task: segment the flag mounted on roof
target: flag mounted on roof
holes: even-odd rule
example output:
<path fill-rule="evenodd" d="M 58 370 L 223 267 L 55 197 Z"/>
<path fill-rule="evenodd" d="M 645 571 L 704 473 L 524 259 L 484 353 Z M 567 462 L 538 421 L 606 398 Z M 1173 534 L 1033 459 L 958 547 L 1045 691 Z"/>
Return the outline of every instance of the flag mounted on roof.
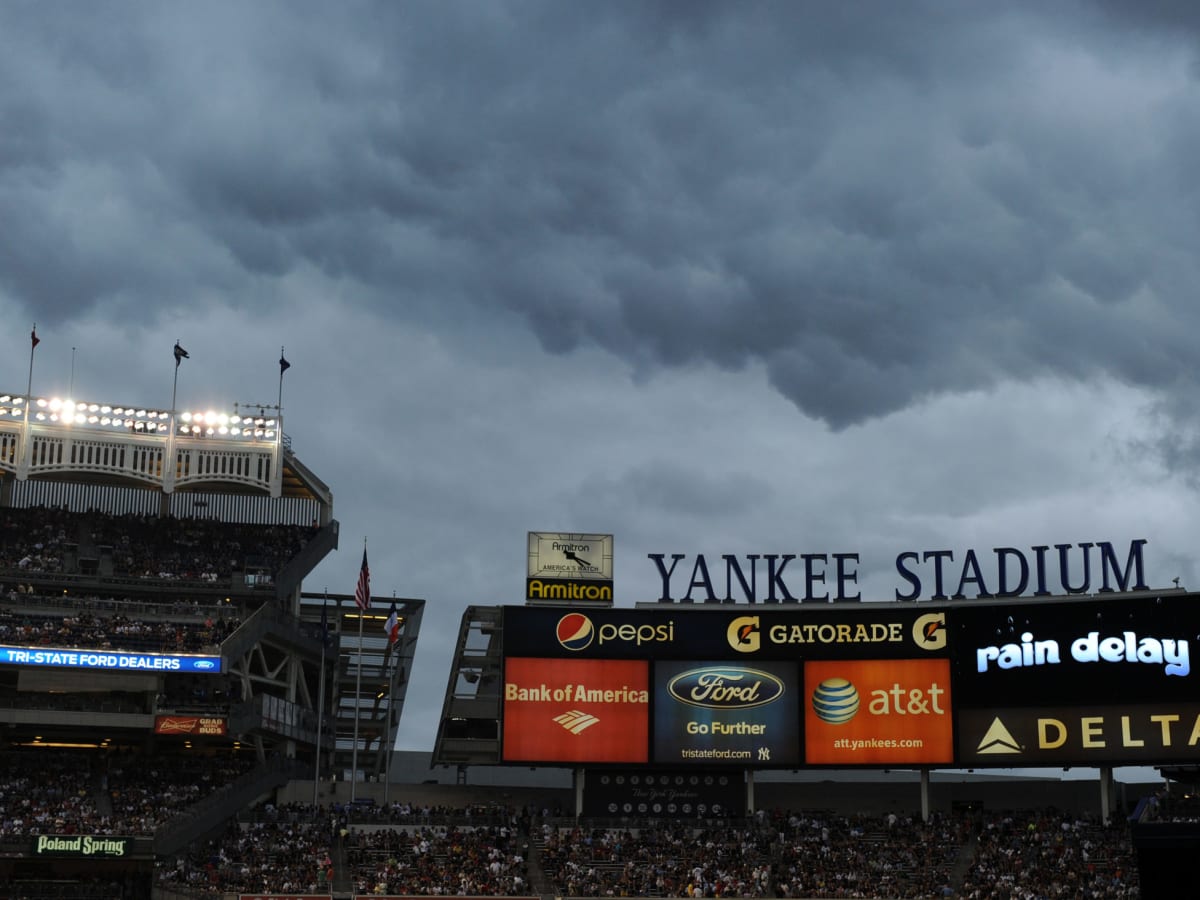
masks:
<path fill-rule="evenodd" d="M 395 602 L 393 602 L 390 613 L 384 625 L 384 629 L 388 636 L 388 642 L 389 646 L 395 644 L 399 637 L 400 623 Z"/>

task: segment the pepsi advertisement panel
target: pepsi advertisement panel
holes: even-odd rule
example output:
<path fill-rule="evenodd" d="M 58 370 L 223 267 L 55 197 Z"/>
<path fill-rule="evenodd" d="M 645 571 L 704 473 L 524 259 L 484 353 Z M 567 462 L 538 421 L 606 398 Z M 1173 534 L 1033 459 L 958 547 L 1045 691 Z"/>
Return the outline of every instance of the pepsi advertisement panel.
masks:
<path fill-rule="evenodd" d="M 967 605 L 954 609 L 950 629 L 953 658 L 956 708 L 997 709 L 1007 707 L 1083 705 L 1114 702 L 1136 704 L 1191 700 L 1200 695 L 1200 680 L 1191 666 L 1190 653 L 1200 640 L 1200 609 L 1190 597 L 1151 595 L 1135 598 L 1024 601 L 999 605 Z"/>
<path fill-rule="evenodd" d="M 769 661 L 746 664 L 712 661 L 657 662 L 654 666 L 654 763 L 668 765 L 737 765 L 758 767 L 795 767 L 801 760 L 798 676 L 798 663 Z"/>
<path fill-rule="evenodd" d="M 902 659 L 921 655 L 947 657 L 947 612 L 922 606 L 885 603 L 859 604 L 837 608 L 775 610 L 731 605 L 720 608 L 701 606 L 664 609 L 589 609 L 584 612 L 563 607 L 504 607 L 504 651 L 507 656 L 598 658 L 783 660 L 871 658 Z"/>

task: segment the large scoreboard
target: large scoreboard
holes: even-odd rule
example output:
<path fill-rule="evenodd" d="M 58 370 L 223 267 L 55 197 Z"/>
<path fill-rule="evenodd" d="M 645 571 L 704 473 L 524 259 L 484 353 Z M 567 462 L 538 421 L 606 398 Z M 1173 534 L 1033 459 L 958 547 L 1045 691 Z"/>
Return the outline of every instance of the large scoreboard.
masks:
<path fill-rule="evenodd" d="M 741 606 L 608 609 L 504 607 L 503 762 L 524 764 L 647 765 L 686 769 L 836 767 L 991 767 L 1200 763 L 1200 695 L 1190 670 L 1189 648 L 1200 636 L 1200 606 L 1191 595 L 933 604 L 891 603 L 785 607 Z"/>

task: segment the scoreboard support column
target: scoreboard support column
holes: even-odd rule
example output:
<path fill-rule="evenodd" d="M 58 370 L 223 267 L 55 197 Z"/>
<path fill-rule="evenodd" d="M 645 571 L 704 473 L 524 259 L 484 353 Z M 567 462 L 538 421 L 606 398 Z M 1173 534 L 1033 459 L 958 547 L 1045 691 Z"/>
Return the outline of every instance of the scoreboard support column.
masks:
<path fill-rule="evenodd" d="M 574 804 L 575 818 L 578 819 L 583 816 L 584 804 L 584 792 L 586 780 L 585 769 L 577 766 L 574 770 Z"/>
<path fill-rule="evenodd" d="M 923 822 L 928 823 L 930 818 L 930 771 L 927 767 L 920 770 L 920 791 L 921 817 Z"/>

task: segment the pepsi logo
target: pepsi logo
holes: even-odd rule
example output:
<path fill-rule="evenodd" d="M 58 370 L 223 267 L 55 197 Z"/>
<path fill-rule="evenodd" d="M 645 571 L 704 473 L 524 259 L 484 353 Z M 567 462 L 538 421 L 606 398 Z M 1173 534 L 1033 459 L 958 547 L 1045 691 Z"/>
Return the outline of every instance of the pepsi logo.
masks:
<path fill-rule="evenodd" d="M 561 646 L 565 649 L 573 651 L 582 651 L 592 644 L 595 634 L 595 628 L 588 616 L 578 613 L 569 613 L 561 618 L 557 624 L 556 635 Z"/>

